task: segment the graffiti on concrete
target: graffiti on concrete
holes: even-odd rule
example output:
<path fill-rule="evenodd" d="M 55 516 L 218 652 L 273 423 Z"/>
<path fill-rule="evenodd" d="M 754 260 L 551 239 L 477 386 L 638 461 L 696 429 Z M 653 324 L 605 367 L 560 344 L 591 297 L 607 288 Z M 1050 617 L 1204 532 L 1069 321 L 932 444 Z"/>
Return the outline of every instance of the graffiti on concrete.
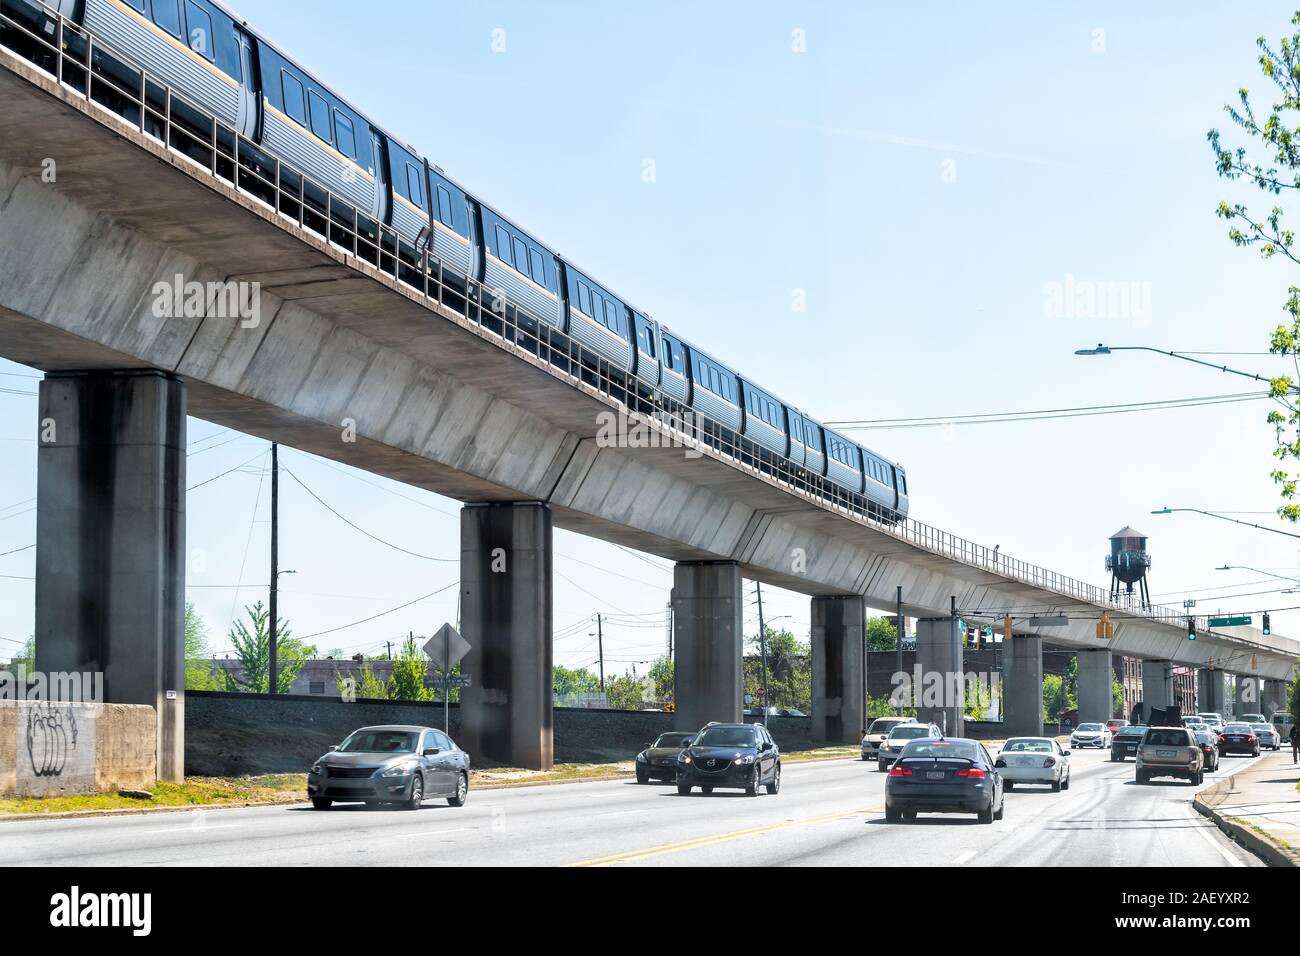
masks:
<path fill-rule="evenodd" d="M 78 729 L 74 709 L 70 707 L 59 707 L 51 703 L 29 705 L 26 723 L 26 749 L 32 772 L 37 777 L 59 777 L 63 775 L 71 753 L 75 752 L 78 740 Z"/>

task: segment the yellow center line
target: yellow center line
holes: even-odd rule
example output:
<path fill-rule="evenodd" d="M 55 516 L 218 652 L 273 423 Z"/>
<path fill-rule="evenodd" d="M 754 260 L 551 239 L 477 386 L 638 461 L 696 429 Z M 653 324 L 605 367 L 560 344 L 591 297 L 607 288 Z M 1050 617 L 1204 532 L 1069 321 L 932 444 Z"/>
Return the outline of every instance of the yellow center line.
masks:
<path fill-rule="evenodd" d="M 570 867 L 591 867 L 616 865 L 719 844 L 773 832 L 805 826 L 842 820 L 883 811 L 884 807 L 873 807 L 855 810 L 843 810 L 815 817 L 782 821 L 782 822 L 654 846 L 566 864 Z"/>

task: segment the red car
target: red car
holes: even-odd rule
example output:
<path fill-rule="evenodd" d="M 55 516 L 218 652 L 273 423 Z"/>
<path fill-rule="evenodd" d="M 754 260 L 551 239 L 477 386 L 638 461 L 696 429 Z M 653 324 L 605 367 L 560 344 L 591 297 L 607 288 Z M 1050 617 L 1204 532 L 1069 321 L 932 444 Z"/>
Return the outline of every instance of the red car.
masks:
<path fill-rule="evenodd" d="M 1120 729 L 1129 725 L 1129 721 L 1122 719 L 1115 718 L 1107 721 L 1105 725 L 1108 731 L 1109 731 L 1113 734 Z"/>

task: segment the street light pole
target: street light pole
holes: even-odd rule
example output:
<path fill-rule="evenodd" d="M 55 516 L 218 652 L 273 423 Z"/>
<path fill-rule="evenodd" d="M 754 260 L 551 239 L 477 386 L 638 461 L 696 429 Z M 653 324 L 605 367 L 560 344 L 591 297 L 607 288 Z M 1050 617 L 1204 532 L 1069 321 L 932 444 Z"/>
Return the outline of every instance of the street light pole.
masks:
<path fill-rule="evenodd" d="M 1218 513 L 1192 508 L 1165 508 L 1151 511 L 1151 515 L 1164 515 L 1182 512 L 1192 512 L 1220 519 L 1239 525 L 1295 538 L 1300 538 L 1300 534 L 1293 533 L 1248 522 L 1244 522 Z"/>
<path fill-rule="evenodd" d="M 274 695 L 278 689 L 277 624 L 278 602 L 278 444 L 273 442 L 271 446 L 271 509 L 270 554 L 271 571 L 269 601 L 269 625 L 268 634 L 269 656 L 268 694 Z"/>
<path fill-rule="evenodd" d="M 1084 356 L 1108 355 L 1118 351 L 1148 351 L 1215 369 L 1222 372 L 1248 378 L 1271 385 L 1272 379 L 1253 373 L 1243 371 L 1226 366 L 1200 360 L 1181 353 L 1142 346 L 1131 347 L 1109 347 L 1099 343 L 1097 347 L 1092 349 L 1077 349 L 1074 354 Z M 1300 386 L 1289 386 L 1288 391 L 1293 394 L 1300 394 Z"/>
<path fill-rule="evenodd" d="M 1289 582 L 1296 585 L 1300 585 L 1300 578 L 1295 578 L 1277 574 L 1249 566 L 1232 566 L 1226 564 L 1215 569 L 1220 571 L 1241 570 L 1246 570 L 1256 573 L 1262 574 L 1280 580 Z"/>
<path fill-rule="evenodd" d="M 760 629 L 760 649 L 762 668 L 762 679 L 763 683 L 761 688 L 763 692 L 760 705 L 763 726 L 767 725 L 768 675 L 765 625 L 763 613 L 761 590 L 761 582 L 756 582 L 758 612 Z"/>

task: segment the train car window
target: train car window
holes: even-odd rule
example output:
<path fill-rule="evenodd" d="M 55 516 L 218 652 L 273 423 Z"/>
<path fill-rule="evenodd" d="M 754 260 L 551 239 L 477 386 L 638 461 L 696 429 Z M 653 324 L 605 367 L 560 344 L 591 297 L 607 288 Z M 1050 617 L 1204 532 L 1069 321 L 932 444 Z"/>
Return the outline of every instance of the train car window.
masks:
<path fill-rule="evenodd" d="M 546 286 L 546 277 L 543 257 L 539 251 L 535 249 L 530 249 L 530 255 L 531 271 L 534 281 L 543 286 Z"/>
<path fill-rule="evenodd" d="M 418 207 L 423 208 L 423 197 L 420 172 L 413 164 L 406 163 L 407 175 L 407 183 L 411 201 Z"/>
<path fill-rule="evenodd" d="M 356 143 L 354 129 L 351 121 L 336 109 L 334 115 L 338 150 L 351 159 L 357 159 Z"/>
<path fill-rule="evenodd" d="M 306 125 L 306 109 L 303 86 L 298 80 L 286 71 L 282 71 L 282 86 L 285 111 L 288 115 L 301 124 Z"/>
<path fill-rule="evenodd" d="M 308 89 L 311 123 L 311 129 L 316 136 L 327 143 L 332 143 L 333 139 L 331 131 L 330 112 L 329 107 L 325 99 L 315 91 Z"/>
<path fill-rule="evenodd" d="M 125 0 L 126 4 L 138 12 L 142 14 L 146 13 L 144 0 Z"/>
<path fill-rule="evenodd" d="M 529 267 L 528 254 L 528 250 L 526 244 L 520 239 L 516 237 L 513 240 L 513 248 L 514 266 L 518 272 L 527 275 Z"/>
<path fill-rule="evenodd" d="M 182 37 L 179 0 L 153 0 L 153 19 L 157 25 L 178 39 Z"/>
<path fill-rule="evenodd" d="M 503 262 L 508 264 L 510 260 L 510 243 L 509 236 L 505 229 L 498 224 L 495 228 L 496 244 L 496 252 L 497 258 Z"/>
<path fill-rule="evenodd" d="M 190 48 L 211 61 L 215 62 L 215 39 L 211 16 L 191 0 L 186 1 L 186 14 L 188 30 L 187 38 Z"/>
<path fill-rule="evenodd" d="M 449 191 L 444 187 L 438 185 L 437 190 L 438 195 L 439 217 L 442 223 L 451 228 L 454 224 L 454 219 L 451 204 L 451 197 Z"/>
<path fill-rule="evenodd" d="M 605 300 L 605 324 L 611 331 L 620 332 L 620 324 L 618 320 L 617 309 L 612 300 Z"/>

